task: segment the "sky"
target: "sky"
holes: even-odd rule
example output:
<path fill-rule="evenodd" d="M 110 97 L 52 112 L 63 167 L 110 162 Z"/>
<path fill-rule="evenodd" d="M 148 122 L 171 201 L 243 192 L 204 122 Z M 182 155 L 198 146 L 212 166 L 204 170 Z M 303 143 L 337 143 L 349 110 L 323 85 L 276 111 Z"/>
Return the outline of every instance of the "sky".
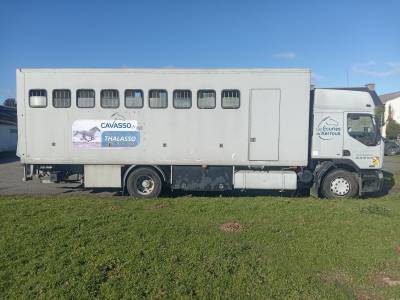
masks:
<path fill-rule="evenodd" d="M 400 91 L 400 0 L 373 0 L 321 1 L 307 0 L 253 1 L 249 0 L 211 1 L 207 0 L 121 1 L 116 0 L 104 1 L 66 0 L 40 1 L 0 0 L 0 100 L 15 96 L 15 69 L 20 68 L 173 68 L 307 68 L 312 70 L 313 81 L 317 87 L 363 86 L 368 83 L 375 83 L 378 94 Z"/>

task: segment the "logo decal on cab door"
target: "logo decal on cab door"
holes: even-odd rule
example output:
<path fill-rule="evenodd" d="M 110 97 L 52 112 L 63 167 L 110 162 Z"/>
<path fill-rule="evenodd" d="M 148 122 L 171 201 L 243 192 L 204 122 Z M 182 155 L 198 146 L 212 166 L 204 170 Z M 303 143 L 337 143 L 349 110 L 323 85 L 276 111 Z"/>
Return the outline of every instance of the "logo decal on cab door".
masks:
<path fill-rule="evenodd" d="M 339 126 L 339 122 L 329 116 L 324 118 L 323 118 L 320 122 L 317 127 L 316 133 L 319 138 L 323 140 L 331 140 L 335 138 L 336 137 L 341 135 L 341 127 Z"/>

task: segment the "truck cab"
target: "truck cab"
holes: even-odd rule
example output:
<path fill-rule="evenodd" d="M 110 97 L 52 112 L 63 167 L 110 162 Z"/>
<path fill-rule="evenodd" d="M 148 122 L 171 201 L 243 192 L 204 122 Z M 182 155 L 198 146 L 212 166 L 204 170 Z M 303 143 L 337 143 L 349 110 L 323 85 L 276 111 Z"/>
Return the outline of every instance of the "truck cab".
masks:
<path fill-rule="evenodd" d="M 382 166 L 384 151 L 384 144 L 380 134 L 379 125 L 375 120 L 375 109 L 379 100 L 376 93 L 365 88 L 349 89 L 315 89 L 312 94 L 313 109 L 312 128 L 311 162 L 314 173 L 314 184 L 310 192 L 315 196 L 320 195 L 330 198 L 350 197 L 380 190 L 383 182 Z"/>

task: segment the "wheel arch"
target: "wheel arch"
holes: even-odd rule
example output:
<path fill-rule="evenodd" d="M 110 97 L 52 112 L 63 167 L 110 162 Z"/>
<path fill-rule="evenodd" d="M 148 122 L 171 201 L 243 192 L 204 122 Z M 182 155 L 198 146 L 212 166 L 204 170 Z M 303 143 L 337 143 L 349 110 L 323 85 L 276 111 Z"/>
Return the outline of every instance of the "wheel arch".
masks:
<path fill-rule="evenodd" d="M 314 181 L 313 185 L 311 189 L 311 194 L 316 197 L 321 197 L 321 185 L 323 180 L 328 174 L 334 170 L 340 169 L 348 171 L 357 174 L 361 173 L 359 168 L 353 161 L 344 159 L 336 159 L 338 160 L 321 161 L 317 162 L 314 172 Z M 358 181 L 360 187 L 361 187 L 359 179 Z"/>

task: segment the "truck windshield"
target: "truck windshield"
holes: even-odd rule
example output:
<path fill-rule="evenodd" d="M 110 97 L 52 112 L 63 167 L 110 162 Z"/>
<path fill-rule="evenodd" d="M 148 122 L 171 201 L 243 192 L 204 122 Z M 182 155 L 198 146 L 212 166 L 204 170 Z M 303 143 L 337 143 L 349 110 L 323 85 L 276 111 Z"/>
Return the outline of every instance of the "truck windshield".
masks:
<path fill-rule="evenodd" d="M 369 146 L 373 146 L 377 145 L 380 139 L 379 130 L 375 123 L 373 116 L 368 114 L 363 114 L 349 113 L 347 116 L 347 127 L 349 135 L 365 145 Z"/>

